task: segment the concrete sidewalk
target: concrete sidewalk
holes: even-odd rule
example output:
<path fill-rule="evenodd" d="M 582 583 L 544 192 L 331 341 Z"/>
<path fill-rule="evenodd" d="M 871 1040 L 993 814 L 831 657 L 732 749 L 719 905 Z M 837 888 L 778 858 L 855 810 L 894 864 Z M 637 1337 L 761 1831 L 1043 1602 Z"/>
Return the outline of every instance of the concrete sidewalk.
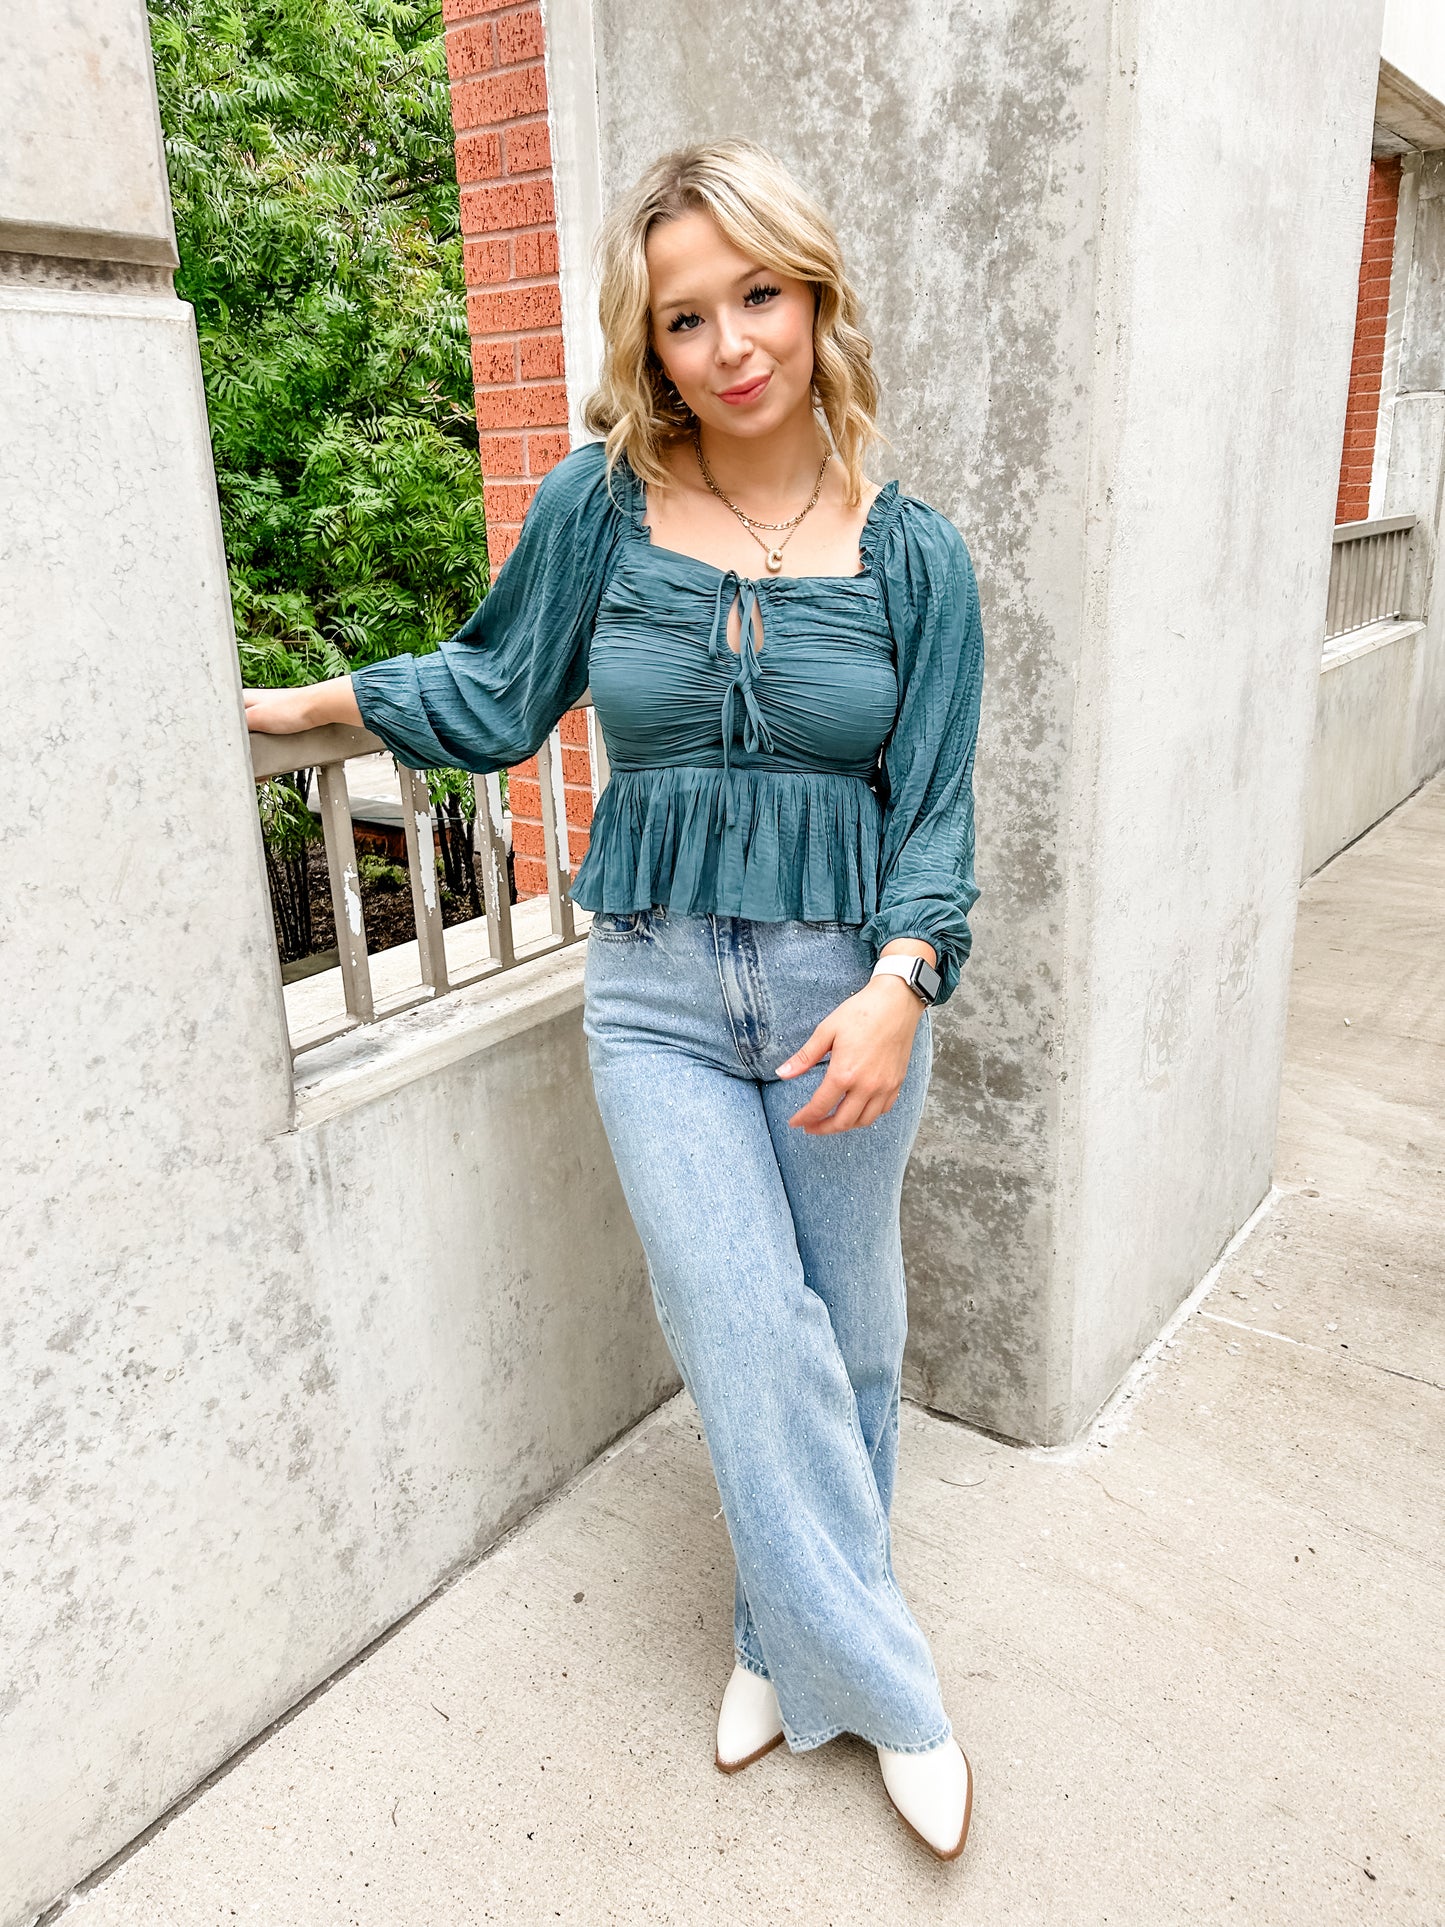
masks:
<path fill-rule="evenodd" d="M 1064 1450 L 1017 1451 L 906 1407 L 895 1531 L 898 1576 L 933 1643 L 947 1702 L 977 1775 L 974 1830 L 959 1863 L 933 1863 L 891 1813 L 871 1751 L 849 1737 L 796 1759 L 783 1748 L 734 1779 L 712 1767 L 713 1712 L 731 1662 L 731 1556 L 692 1406 L 674 1399 L 482 1561 L 231 1765 L 62 1912 L 68 1927 L 163 1927 L 259 1920 L 269 1927 L 470 1927 L 470 1923 L 767 1923 L 958 1922 L 990 1927 L 1159 1927 L 1238 1921 L 1254 1927 L 1445 1923 L 1445 941 L 1445 779 L 1437 779 L 1304 887 L 1274 1195 L 1088 1438 Z"/>

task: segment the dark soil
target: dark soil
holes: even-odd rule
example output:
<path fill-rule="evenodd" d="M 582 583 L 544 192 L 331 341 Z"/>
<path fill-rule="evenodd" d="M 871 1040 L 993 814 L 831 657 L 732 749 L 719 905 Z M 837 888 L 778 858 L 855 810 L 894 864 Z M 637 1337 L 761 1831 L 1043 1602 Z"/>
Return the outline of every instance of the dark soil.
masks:
<path fill-rule="evenodd" d="M 415 940 L 417 935 L 409 879 L 398 888 L 362 880 L 361 892 L 366 946 L 371 955 Z M 309 863 L 309 888 L 312 934 L 311 950 L 306 958 L 283 963 L 283 976 L 287 981 L 333 965 L 337 958 L 337 941 L 325 855 L 318 850 Z M 480 914 L 467 894 L 452 893 L 438 876 L 444 929 L 469 920 Z M 282 947 L 282 930 L 273 910 L 278 948 Z M 485 905 L 485 895 L 480 874 L 478 878 L 478 902 Z"/>

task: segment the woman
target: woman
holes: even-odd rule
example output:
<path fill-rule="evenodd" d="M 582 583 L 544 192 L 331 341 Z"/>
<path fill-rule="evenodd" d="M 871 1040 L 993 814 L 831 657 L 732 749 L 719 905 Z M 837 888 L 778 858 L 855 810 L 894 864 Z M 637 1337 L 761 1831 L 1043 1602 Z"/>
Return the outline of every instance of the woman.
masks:
<path fill-rule="evenodd" d="M 603 440 L 578 448 L 541 481 L 515 549 L 476 615 L 432 656 L 394 658 L 305 690 L 246 693 L 251 728 L 284 732 L 333 721 L 365 724 L 407 763 L 495 771 L 527 758 L 589 685 L 612 765 L 572 894 L 592 914 L 585 974 L 585 1032 L 598 1104 L 644 1250 L 659 1322 L 703 1424 L 736 1559 L 733 1673 L 721 1700 L 715 1758 L 725 1773 L 743 1768 L 785 1739 L 797 1753 L 849 1730 L 876 1746 L 887 1793 L 916 1837 L 946 1860 L 963 1850 L 973 1779 L 943 1706 L 931 1652 L 893 1577 L 889 1529 L 906 1313 L 898 1202 L 933 1060 L 929 1005 L 947 1000 L 969 953 L 974 861 L 972 774 L 983 668 L 978 593 L 965 541 L 939 512 L 862 474 L 878 389 L 833 228 L 779 163 L 748 142 L 693 145 L 656 161 L 611 215 L 600 240 L 604 372 L 585 419 Z"/>

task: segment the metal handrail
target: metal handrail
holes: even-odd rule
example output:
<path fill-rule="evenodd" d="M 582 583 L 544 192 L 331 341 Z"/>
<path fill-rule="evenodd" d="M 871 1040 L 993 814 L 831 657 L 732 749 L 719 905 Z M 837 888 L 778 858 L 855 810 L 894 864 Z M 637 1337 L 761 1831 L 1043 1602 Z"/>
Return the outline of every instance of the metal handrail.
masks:
<path fill-rule="evenodd" d="M 1403 616 L 1411 542 L 1418 518 L 1412 514 L 1341 524 L 1332 533 L 1332 554 L 1324 639 L 1328 640 L 1375 623 Z"/>

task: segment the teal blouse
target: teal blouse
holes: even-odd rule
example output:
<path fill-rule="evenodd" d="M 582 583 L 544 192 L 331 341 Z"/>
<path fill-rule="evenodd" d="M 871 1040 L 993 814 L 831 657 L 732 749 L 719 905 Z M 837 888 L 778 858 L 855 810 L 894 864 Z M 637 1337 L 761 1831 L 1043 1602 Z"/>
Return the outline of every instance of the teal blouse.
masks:
<path fill-rule="evenodd" d="M 895 937 L 921 937 L 936 949 L 945 1002 L 972 947 L 968 915 L 976 899 L 972 778 L 984 663 L 976 576 L 963 537 L 942 514 L 887 482 L 871 505 L 859 544 L 863 568 L 853 576 L 749 577 L 651 543 L 643 484 L 623 457 L 609 480 L 600 441 L 578 447 L 540 482 L 516 545 L 475 614 L 431 655 L 400 655 L 351 672 L 363 723 L 407 764 L 495 772 L 528 758 L 589 686 L 611 767 L 571 895 L 586 910 L 627 911 L 664 903 L 674 912 L 856 924 L 875 952 Z M 740 604 L 741 651 L 728 647 L 728 618 Z"/>

